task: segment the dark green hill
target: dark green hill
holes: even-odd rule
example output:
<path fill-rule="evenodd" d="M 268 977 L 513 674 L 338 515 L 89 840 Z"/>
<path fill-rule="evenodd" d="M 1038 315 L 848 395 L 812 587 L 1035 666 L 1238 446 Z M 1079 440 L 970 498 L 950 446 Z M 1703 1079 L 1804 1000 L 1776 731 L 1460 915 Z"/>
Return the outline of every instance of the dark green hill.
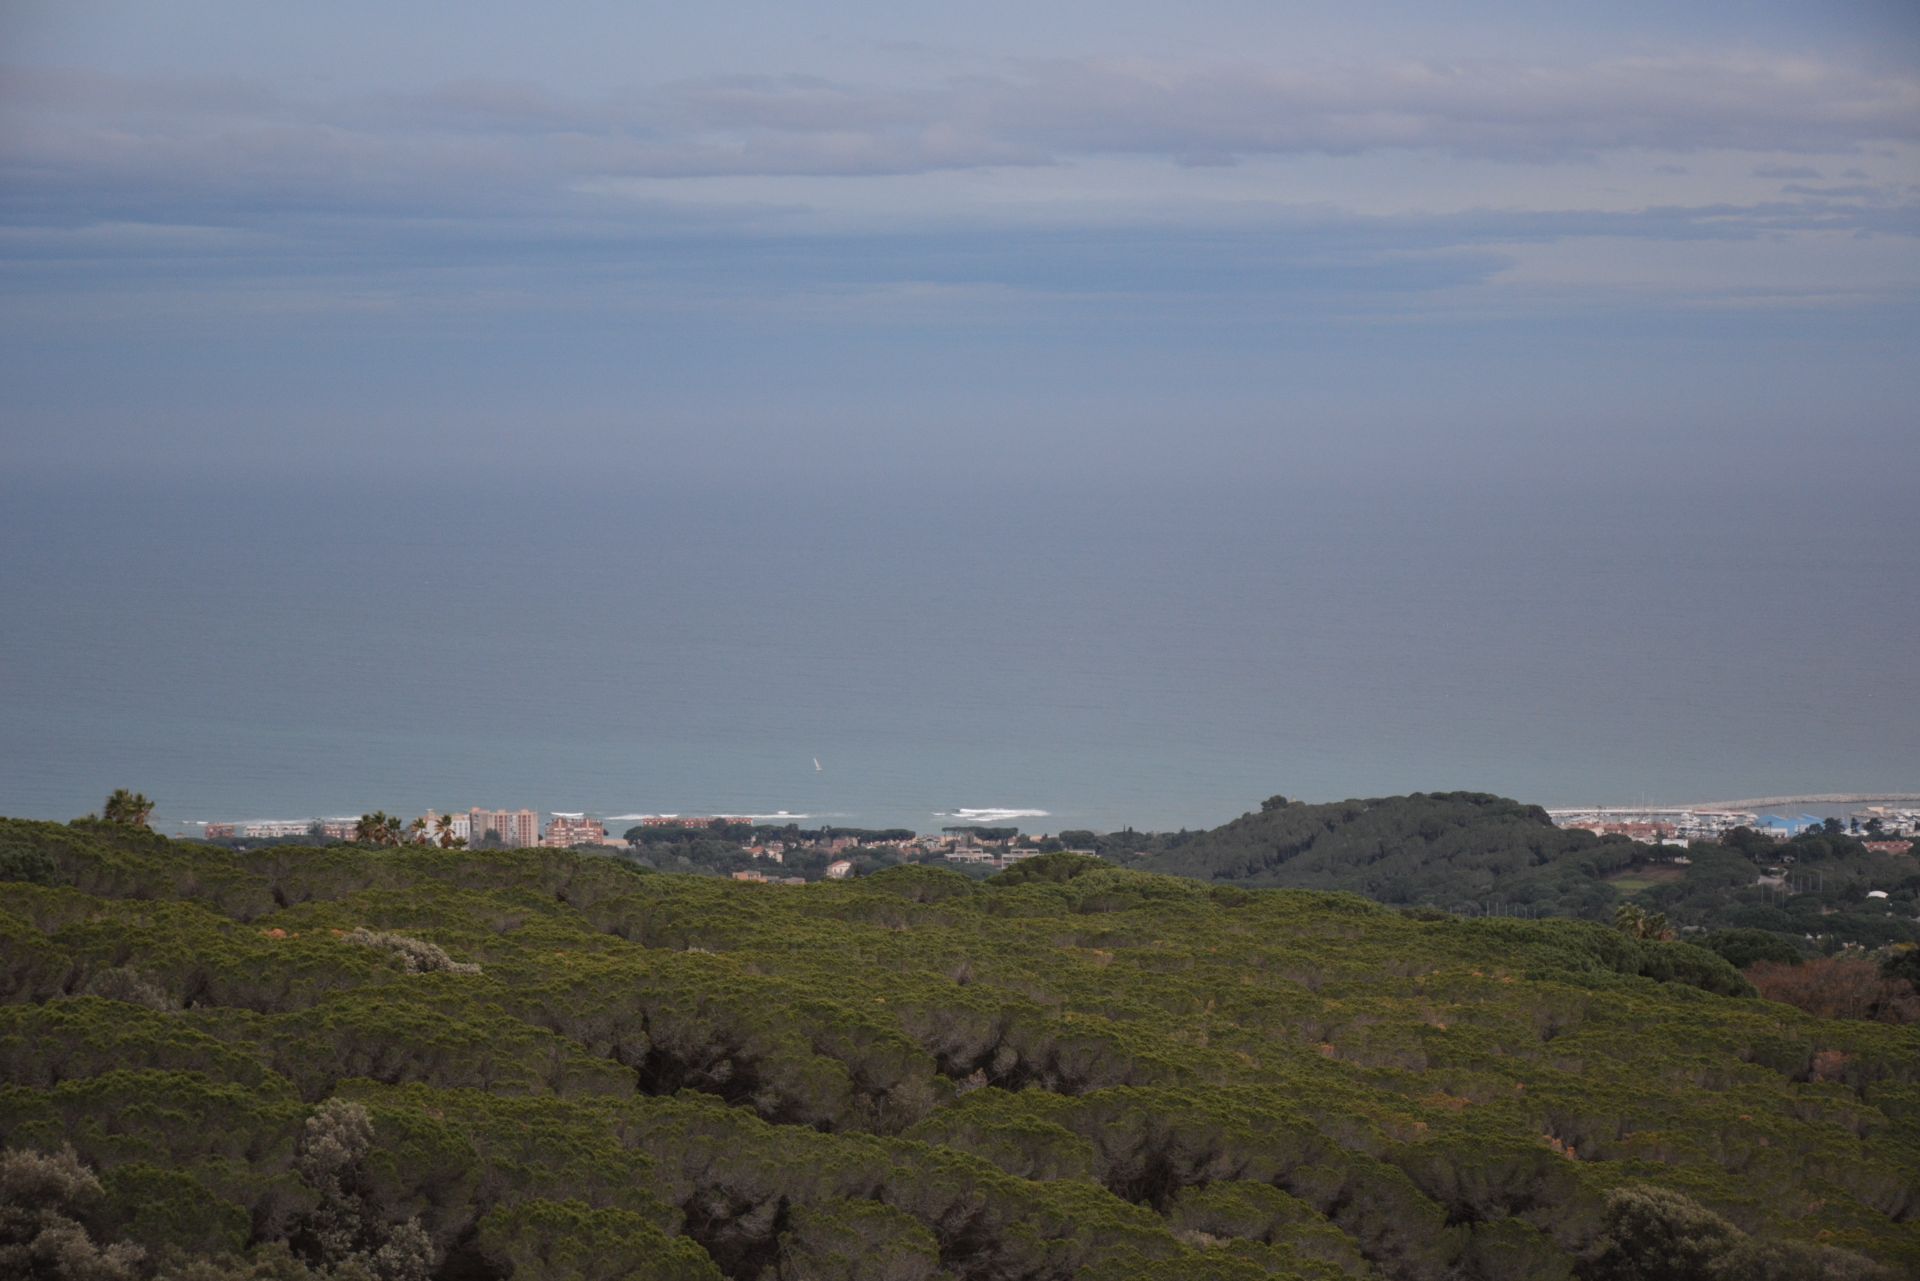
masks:
<path fill-rule="evenodd" d="M 1553 915 L 1598 916 L 1610 911 L 1617 895 L 1601 878 L 1657 856 L 1646 845 L 1555 827 L 1543 809 L 1487 793 L 1451 792 L 1309 804 L 1278 798 L 1220 827 L 1146 845 L 1137 864 L 1143 869 L 1252 886 L 1349 890 L 1386 903 L 1522 907 Z"/>
<path fill-rule="evenodd" d="M 1739 831 L 1721 844 L 1695 844 L 1684 851 L 1555 827 L 1541 808 L 1489 794 L 1458 792 L 1358 799 L 1317 805 L 1272 798 L 1259 809 L 1209 831 L 1172 833 L 1063 834 L 1125 866 L 1223 884 L 1355 892 L 1390 905 L 1431 907 L 1468 915 L 1567 916 L 1607 922 L 1624 901 L 1664 913 L 1674 926 L 1705 931 L 1733 928 L 1764 929 L 1801 944 L 1814 938 L 1824 949 L 1919 941 L 1920 867 L 1911 857 L 1875 854 L 1849 836 L 1815 831 L 1785 843 Z M 1761 884 L 1762 873 L 1779 865 L 1793 870 L 1791 887 Z"/>
<path fill-rule="evenodd" d="M 388 1281 L 606 1278 L 1029 1281 L 1242 1278 L 1522 1279 L 1645 1275 L 1643 1250 L 1683 1247 L 1700 1277 L 1890 1277 L 1920 1270 L 1920 1029 L 1816 1019 L 1760 999 L 1715 955 L 1572 921 L 1421 919 L 1345 894 L 1244 890 L 1049 855 L 985 884 L 921 867 L 795 888 L 636 872 L 610 859 L 569 853 L 277 848 L 237 854 L 100 824 L 0 823 L 0 1275 Z"/>

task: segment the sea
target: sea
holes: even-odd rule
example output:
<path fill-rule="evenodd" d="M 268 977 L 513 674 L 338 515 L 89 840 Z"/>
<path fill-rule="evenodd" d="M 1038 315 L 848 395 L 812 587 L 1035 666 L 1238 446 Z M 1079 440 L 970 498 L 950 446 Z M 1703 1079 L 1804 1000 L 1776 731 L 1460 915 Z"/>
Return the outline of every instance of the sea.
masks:
<path fill-rule="evenodd" d="M 1544 805 L 1678 803 L 1806 793 L 1920 790 L 1920 501 L 1853 498 L 1842 485 L 1737 486 L 1293 483 L 944 482 L 939 476 L 744 482 L 499 473 L 255 482 L 0 480 L 0 814 L 63 820 L 94 810 L 112 787 L 143 790 L 163 831 L 204 822 L 496 808 L 592 813 L 620 825 L 644 814 L 742 814 L 837 826 L 1015 825 L 1027 830 L 1212 827 L 1277 794 L 1314 801 L 1455 788 L 1502 793 Z"/>

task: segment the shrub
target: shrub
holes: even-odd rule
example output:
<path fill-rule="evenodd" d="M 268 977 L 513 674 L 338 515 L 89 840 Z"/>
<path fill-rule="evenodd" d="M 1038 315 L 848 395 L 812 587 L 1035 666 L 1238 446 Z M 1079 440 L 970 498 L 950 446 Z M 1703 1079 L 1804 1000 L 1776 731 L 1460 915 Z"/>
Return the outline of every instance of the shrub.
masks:
<path fill-rule="evenodd" d="M 492 1210 L 478 1224 L 477 1245 L 492 1275 L 537 1278 L 541 1281 L 720 1281 L 721 1275 L 702 1249 L 685 1238 L 673 1237 L 634 1213 L 610 1209 L 593 1209 L 578 1201 L 557 1202 L 535 1200 Z"/>
<path fill-rule="evenodd" d="M 56 868 L 52 859 L 39 850 L 30 848 L 0 848 L 0 881 L 10 881 L 49 884 L 53 882 Z"/>
<path fill-rule="evenodd" d="M 357 1273 L 371 1281 L 426 1281 L 434 1261 L 430 1240 L 416 1218 L 397 1223 L 388 1222 L 374 1201 L 359 1168 L 373 1146 L 373 1126 L 367 1109 L 359 1103 L 330 1098 L 308 1119 L 296 1158 L 296 1171 L 319 1195 L 320 1204 L 306 1215 L 291 1237 L 295 1251 L 323 1270 L 352 1277 Z"/>
<path fill-rule="evenodd" d="M 1019 862 L 990 878 L 988 884 L 1008 886 L 1038 882 L 1043 883 L 1064 883 L 1091 872 L 1110 866 L 1101 859 L 1063 851 L 1039 855 Z"/>
<path fill-rule="evenodd" d="M 1604 1230 L 1583 1263 L 1582 1275 L 1589 1281 L 1892 1281 L 1892 1272 L 1849 1251 L 1806 1243 L 1755 1241 L 1726 1220 L 1680 1194 L 1648 1186 L 1620 1188 L 1607 1198 Z"/>
<path fill-rule="evenodd" d="M 398 959 L 407 973 L 444 972 L 458 974 L 478 974 L 482 970 L 477 963 L 457 962 L 435 943 L 395 933 L 371 930 L 364 927 L 358 927 L 341 936 L 344 943 L 386 951 Z"/>
<path fill-rule="evenodd" d="M 877 1202 L 845 1200 L 822 1206 L 796 1207 L 790 1226 L 780 1239 L 779 1281 L 867 1281 L 871 1278 L 886 1278 L 890 1281 L 934 1281 L 940 1270 L 939 1244 L 931 1231 L 910 1215 Z"/>
<path fill-rule="evenodd" d="M 1700 945 L 1721 956 L 1737 969 L 1743 970 L 1759 961 L 1790 965 L 1799 964 L 1806 956 L 1805 951 L 1793 937 L 1769 930 L 1752 928 L 1734 928 L 1713 931 L 1700 940 Z"/>
<path fill-rule="evenodd" d="M 1603 1230 L 1585 1262 L 1584 1275 L 1591 1281 L 1701 1281 L 1710 1276 L 1709 1266 L 1729 1254 L 1743 1236 L 1733 1224 L 1679 1193 L 1644 1185 L 1618 1189 L 1607 1197 Z"/>
<path fill-rule="evenodd" d="M 1892 947 L 1883 959 L 1881 965 L 1882 976 L 1891 979 L 1902 979 L 1920 988 L 1920 944 L 1903 944 Z"/>
<path fill-rule="evenodd" d="M 94 972 L 82 986 L 78 995 L 91 996 L 142 1006 L 148 1009 L 165 1012 L 178 1008 L 178 1004 L 157 984 L 136 970 L 124 967 L 114 967 Z"/>
<path fill-rule="evenodd" d="M 1891 1271 L 1850 1252 L 1836 1248 L 1793 1242 L 1761 1242 L 1748 1240 L 1737 1246 L 1723 1258 L 1710 1265 L 1708 1281 L 1896 1281 Z"/>
<path fill-rule="evenodd" d="M 275 1242 L 257 1249 L 247 1256 L 228 1254 L 210 1258 L 172 1257 L 163 1260 L 154 1281 L 328 1281 L 292 1255 L 283 1242 Z"/>
<path fill-rule="evenodd" d="M 68 1281 L 133 1281 L 145 1253 L 128 1244 L 96 1245 L 78 1218 L 85 1204 L 97 1200 L 102 1192 L 101 1183 L 68 1146 L 57 1153 L 10 1149 L 0 1154 L 0 1276 Z"/>
<path fill-rule="evenodd" d="M 1860 1019 L 1890 1023 L 1912 1023 L 1920 1020 L 1920 996 L 1909 982 L 1884 976 L 1879 965 L 1862 956 L 1835 956 L 1809 960 L 1796 966 L 1763 960 L 1750 967 L 1746 976 L 1766 999 L 1782 1002 L 1822 1018 Z"/>

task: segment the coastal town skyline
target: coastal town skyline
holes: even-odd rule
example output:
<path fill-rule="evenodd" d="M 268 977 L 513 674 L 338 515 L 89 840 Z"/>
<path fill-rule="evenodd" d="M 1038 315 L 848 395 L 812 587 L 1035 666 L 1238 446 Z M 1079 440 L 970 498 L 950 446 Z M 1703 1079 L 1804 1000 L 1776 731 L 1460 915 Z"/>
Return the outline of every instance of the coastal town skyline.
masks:
<path fill-rule="evenodd" d="M 1545 808 L 1555 825 L 1642 839 L 1670 838 L 1716 840 L 1735 827 L 1747 826 L 1784 839 L 1836 817 L 1858 833 L 1867 823 L 1899 834 L 1920 829 L 1920 793 L 1878 792 L 1780 796 L 1702 805 L 1598 805 Z M 451 834 L 468 842 L 491 831 L 509 844 L 566 848 L 578 844 L 625 845 L 625 839 L 611 839 L 616 825 L 627 822 L 632 828 L 689 829 L 718 825 L 769 828 L 807 824 L 829 831 L 837 825 L 831 819 L 858 817 L 850 814 L 768 813 L 642 813 L 476 808 L 448 813 Z M 197 827 L 209 839 L 319 836 L 347 840 L 362 814 L 287 819 L 219 820 L 159 820 L 184 834 Z M 1003 826 L 1023 820 L 1052 817 L 1047 811 L 1027 809 L 961 809 L 933 815 L 944 832 Z M 1815 805 L 1828 812 L 1790 814 L 1774 812 Z M 430 830 L 440 814 L 429 807 L 420 815 Z M 847 823 L 836 826 L 861 831 L 861 824 Z"/>

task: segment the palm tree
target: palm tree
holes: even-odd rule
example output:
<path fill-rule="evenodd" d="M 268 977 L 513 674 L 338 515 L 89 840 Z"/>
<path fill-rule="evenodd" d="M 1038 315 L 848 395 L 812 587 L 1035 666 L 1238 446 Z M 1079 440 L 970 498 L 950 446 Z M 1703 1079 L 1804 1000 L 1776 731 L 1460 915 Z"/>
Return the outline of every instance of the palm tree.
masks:
<path fill-rule="evenodd" d="M 356 822 L 354 839 L 356 843 L 380 846 L 394 846 L 400 844 L 402 839 L 402 825 L 399 819 L 382 811 L 377 811 L 363 815 Z"/>
<path fill-rule="evenodd" d="M 425 844 L 429 841 L 427 820 L 422 816 L 414 818 L 406 829 L 406 843 L 413 844 Z"/>
<path fill-rule="evenodd" d="M 454 835 L 454 820 L 452 814 L 441 814 L 436 818 L 436 831 L 439 847 L 443 849 L 461 848 L 467 844 L 466 839 Z"/>
<path fill-rule="evenodd" d="M 102 816 L 106 821 L 144 828 L 148 826 L 148 818 L 155 804 L 143 795 L 120 788 L 111 793 L 103 807 Z"/>

